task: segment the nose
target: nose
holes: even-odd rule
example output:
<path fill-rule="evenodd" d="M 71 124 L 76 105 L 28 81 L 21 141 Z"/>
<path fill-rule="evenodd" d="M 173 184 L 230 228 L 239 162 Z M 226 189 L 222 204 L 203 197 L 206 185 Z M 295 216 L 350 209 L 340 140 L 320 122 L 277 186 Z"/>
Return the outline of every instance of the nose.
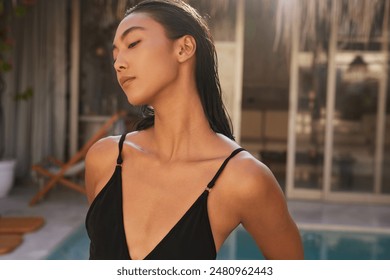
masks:
<path fill-rule="evenodd" d="M 126 70 L 128 67 L 128 65 L 125 60 L 121 58 L 122 57 L 118 55 L 115 62 L 114 63 L 114 67 L 117 72 L 121 72 L 119 71 Z"/>

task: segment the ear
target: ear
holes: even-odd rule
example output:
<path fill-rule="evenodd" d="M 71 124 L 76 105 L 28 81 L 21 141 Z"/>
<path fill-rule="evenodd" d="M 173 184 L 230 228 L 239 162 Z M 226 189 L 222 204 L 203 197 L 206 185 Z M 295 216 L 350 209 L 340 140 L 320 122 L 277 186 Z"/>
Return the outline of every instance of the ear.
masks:
<path fill-rule="evenodd" d="M 184 36 L 178 39 L 177 38 L 176 51 L 177 57 L 179 62 L 182 63 L 186 61 L 195 56 L 196 48 L 196 42 L 194 38 L 190 35 L 184 35 Z"/>

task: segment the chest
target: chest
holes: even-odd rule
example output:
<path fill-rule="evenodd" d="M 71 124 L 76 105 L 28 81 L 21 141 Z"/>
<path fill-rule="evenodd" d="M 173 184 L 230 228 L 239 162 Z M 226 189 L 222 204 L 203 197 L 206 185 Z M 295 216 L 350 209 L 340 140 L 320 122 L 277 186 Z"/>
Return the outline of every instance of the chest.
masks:
<path fill-rule="evenodd" d="M 183 218 L 199 200 L 204 192 L 207 185 L 214 176 L 219 167 L 214 163 L 183 164 L 174 166 L 160 167 L 151 165 L 146 165 L 134 163 L 123 164 L 122 179 L 123 207 L 123 219 L 126 239 L 133 256 L 144 256 L 146 252 L 152 251 Z M 239 223 L 230 213 L 229 206 L 221 199 L 216 199 L 224 194 L 221 187 L 221 190 L 212 191 L 207 195 L 206 206 L 206 212 L 202 212 L 210 227 L 217 250 L 226 238 L 229 232 Z"/>
<path fill-rule="evenodd" d="M 145 163 L 124 163 L 122 171 L 122 189 L 124 218 L 125 226 L 129 228 L 128 232 L 132 232 L 134 228 L 138 229 L 131 235 L 147 235 L 165 230 L 174 225 L 185 213 L 205 190 L 210 176 L 212 176 L 202 164 L 184 164 L 180 165 L 163 167 Z"/>

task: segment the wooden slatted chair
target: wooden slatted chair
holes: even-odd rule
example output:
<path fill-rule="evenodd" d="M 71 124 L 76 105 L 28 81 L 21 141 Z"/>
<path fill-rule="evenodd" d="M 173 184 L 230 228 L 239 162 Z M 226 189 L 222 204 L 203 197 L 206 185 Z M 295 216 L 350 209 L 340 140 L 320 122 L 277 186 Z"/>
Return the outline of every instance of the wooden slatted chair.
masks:
<path fill-rule="evenodd" d="M 74 182 L 65 177 L 78 173 L 84 169 L 84 158 L 89 148 L 97 141 L 106 135 L 115 122 L 122 118 L 126 115 L 126 112 L 120 111 L 112 116 L 104 124 L 81 148 L 80 150 L 65 163 L 55 159 L 51 158 L 51 162 L 58 165 L 54 172 L 52 168 L 48 168 L 40 164 L 32 165 L 32 170 L 35 171 L 38 175 L 43 176 L 49 179 L 47 183 L 34 195 L 30 202 L 30 206 L 34 205 L 42 198 L 58 183 L 84 194 L 85 194 L 85 190 L 84 186 Z"/>

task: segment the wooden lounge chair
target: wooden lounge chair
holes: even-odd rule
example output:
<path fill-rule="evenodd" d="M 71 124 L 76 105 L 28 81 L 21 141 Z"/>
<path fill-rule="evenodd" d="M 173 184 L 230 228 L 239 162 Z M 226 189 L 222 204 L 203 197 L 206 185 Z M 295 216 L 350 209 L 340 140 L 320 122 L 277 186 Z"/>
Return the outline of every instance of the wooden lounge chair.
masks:
<path fill-rule="evenodd" d="M 72 175 L 83 170 L 84 166 L 83 165 L 84 158 L 89 148 L 97 141 L 106 135 L 113 124 L 121 118 L 125 116 L 127 112 L 121 111 L 112 116 L 87 142 L 87 143 L 82 146 L 80 150 L 65 163 L 62 163 L 61 161 L 51 158 L 51 162 L 57 164 L 57 169 L 54 170 L 46 167 L 44 165 L 40 164 L 33 165 L 32 168 L 37 174 L 45 177 L 49 179 L 47 183 L 34 195 L 30 202 L 30 206 L 34 205 L 43 197 L 58 183 L 84 194 L 85 194 L 85 190 L 84 186 L 74 182 L 66 178 L 67 175 Z"/>

